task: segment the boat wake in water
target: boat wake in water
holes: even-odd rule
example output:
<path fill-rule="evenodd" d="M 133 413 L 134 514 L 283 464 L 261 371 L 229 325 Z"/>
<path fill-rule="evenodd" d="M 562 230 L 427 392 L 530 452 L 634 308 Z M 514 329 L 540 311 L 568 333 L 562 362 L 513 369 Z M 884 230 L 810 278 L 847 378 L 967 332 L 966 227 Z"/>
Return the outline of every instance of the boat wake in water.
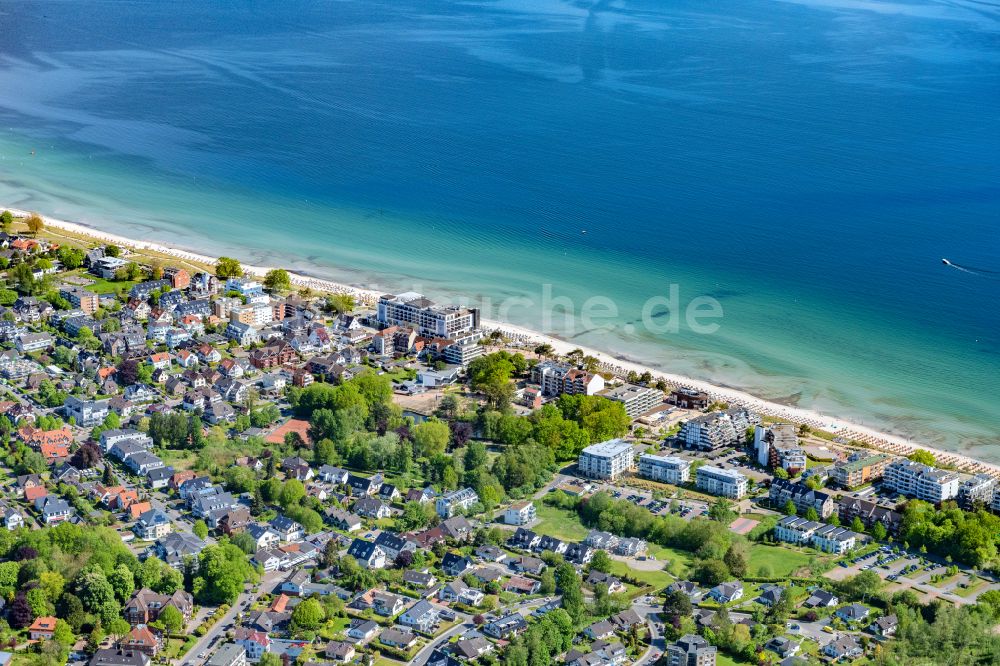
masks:
<path fill-rule="evenodd" d="M 947 266 L 968 273 L 994 279 L 1000 279 L 1000 271 L 996 271 L 961 265 L 950 261 L 948 259 L 942 258 L 942 263 Z"/>

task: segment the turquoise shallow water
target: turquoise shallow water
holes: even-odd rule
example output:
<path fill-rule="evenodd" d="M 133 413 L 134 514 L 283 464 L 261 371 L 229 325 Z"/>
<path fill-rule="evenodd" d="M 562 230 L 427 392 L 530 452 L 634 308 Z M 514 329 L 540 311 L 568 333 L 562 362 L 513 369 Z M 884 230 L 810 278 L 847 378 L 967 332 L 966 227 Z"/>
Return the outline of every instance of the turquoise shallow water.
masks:
<path fill-rule="evenodd" d="M 510 309 L 513 322 L 540 327 L 543 284 L 580 307 L 589 296 L 606 295 L 618 308 L 608 333 L 556 326 L 554 333 L 668 369 L 848 418 L 932 444 L 999 460 L 999 281 L 945 268 L 939 258 L 1000 271 L 1000 115 L 1000 9 L 974 2 L 573 2 L 500 0 L 495 2 L 123 2 L 11 0 L 0 6 L 0 201 L 129 234 L 289 267 L 388 290 L 416 288 L 441 297 L 532 297 L 537 306 Z M 635 323 L 647 299 L 668 293 L 677 284 L 682 306 L 697 296 L 712 296 L 725 311 L 718 332 L 654 334 Z"/>

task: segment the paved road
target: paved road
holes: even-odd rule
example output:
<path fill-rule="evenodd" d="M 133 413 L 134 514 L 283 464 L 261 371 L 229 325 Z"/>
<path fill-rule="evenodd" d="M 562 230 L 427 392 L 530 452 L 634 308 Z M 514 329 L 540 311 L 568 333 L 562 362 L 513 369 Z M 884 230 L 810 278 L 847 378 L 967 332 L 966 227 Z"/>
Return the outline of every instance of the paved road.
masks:
<path fill-rule="evenodd" d="M 635 662 L 636 666 L 642 666 L 655 663 L 665 650 L 666 642 L 664 638 L 660 633 L 657 627 L 658 617 L 661 607 L 647 603 L 632 606 L 633 610 L 642 617 L 646 619 L 650 634 L 650 645 L 646 652 Z"/>
<path fill-rule="evenodd" d="M 456 613 L 460 623 L 443 633 L 419 651 L 409 665 L 414 666 L 424 666 L 434 650 L 447 644 L 451 638 L 476 627 L 471 621 L 473 616 L 462 613 Z M 532 610 L 552 600 L 552 596 L 540 599 L 535 599 L 518 603 L 492 613 L 497 616 L 513 612 L 522 612 Z"/>
<path fill-rule="evenodd" d="M 203 663 L 210 656 L 209 651 L 215 644 L 216 639 L 225 634 L 228 626 L 232 624 L 237 614 L 246 610 L 265 592 L 272 590 L 277 581 L 287 575 L 287 572 L 276 571 L 265 573 L 255 591 L 241 593 L 238 599 L 222 617 L 218 618 L 217 622 L 208 630 L 204 636 L 195 643 L 186 655 L 188 663 L 197 664 Z M 205 657 L 198 657 L 202 652 L 206 653 Z"/>

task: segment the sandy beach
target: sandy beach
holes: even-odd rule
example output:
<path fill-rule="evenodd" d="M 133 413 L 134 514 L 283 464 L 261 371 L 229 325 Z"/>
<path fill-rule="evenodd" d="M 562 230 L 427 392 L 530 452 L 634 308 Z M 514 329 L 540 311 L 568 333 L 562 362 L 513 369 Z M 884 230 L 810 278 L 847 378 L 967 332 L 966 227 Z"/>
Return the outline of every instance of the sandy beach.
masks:
<path fill-rule="evenodd" d="M 918 449 L 931 451 L 940 463 L 970 473 L 984 472 L 1000 477 L 1000 466 L 989 464 L 960 454 L 909 442 L 901 438 L 833 416 L 764 400 L 734 389 L 721 387 L 689 377 L 659 371 L 636 362 L 621 360 L 605 352 L 571 343 L 505 322 L 484 320 L 483 325 L 488 330 L 499 330 L 516 345 L 535 345 L 547 343 L 560 355 L 578 349 L 598 359 L 604 370 L 622 378 L 630 372 L 649 373 L 673 386 L 703 391 L 717 401 L 745 407 L 769 416 L 833 433 L 847 440 L 857 440 L 872 448 L 898 455 L 907 455 Z M 161 243 L 137 240 L 84 225 L 42 215 L 47 227 L 62 230 L 129 249 L 152 251 L 186 261 L 212 265 L 218 258 Z M 374 305 L 381 293 L 289 271 L 292 285 L 320 292 L 350 294 L 361 304 Z M 245 273 L 261 278 L 274 267 L 242 264 Z M 6 208 L 18 216 L 25 217 L 30 212 L 14 208 Z"/>

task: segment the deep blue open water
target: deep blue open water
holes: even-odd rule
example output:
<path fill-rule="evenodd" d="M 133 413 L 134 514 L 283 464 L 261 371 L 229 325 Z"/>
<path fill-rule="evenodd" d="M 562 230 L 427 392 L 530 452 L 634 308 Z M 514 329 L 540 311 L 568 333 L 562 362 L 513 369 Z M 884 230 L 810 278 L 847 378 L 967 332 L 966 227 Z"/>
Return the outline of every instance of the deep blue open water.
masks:
<path fill-rule="evenodd" d="M 1000 280 L 946 268 L 939 259 L 1000 271 L 1000 5 L 976 1 L 750 0 L 444 2 L 440 0 L 299 1 L 5 0 L 0 4 L 0 202 L 203 251 L 234 253 L 249 261 L 284 265 L 387 290 L 417 288 L 439 297 L 464 293 L 494 300 L 528 294 L 537 306 L 510 310 L 514 322 L 539 326 L 542 284 L 580 306 L 589 295 L 607 295 L 618 307 L 611 332 L 554 331 L 633 359 L 856 420 L 932 444 L 1000 460 L 1000 312 Z M 677 284 L 682 305 L 700 294 L 716 298 L 725 310 L 717 334 L 654 333 L 632 326 L 647 298 L 668 293 Z"/>

